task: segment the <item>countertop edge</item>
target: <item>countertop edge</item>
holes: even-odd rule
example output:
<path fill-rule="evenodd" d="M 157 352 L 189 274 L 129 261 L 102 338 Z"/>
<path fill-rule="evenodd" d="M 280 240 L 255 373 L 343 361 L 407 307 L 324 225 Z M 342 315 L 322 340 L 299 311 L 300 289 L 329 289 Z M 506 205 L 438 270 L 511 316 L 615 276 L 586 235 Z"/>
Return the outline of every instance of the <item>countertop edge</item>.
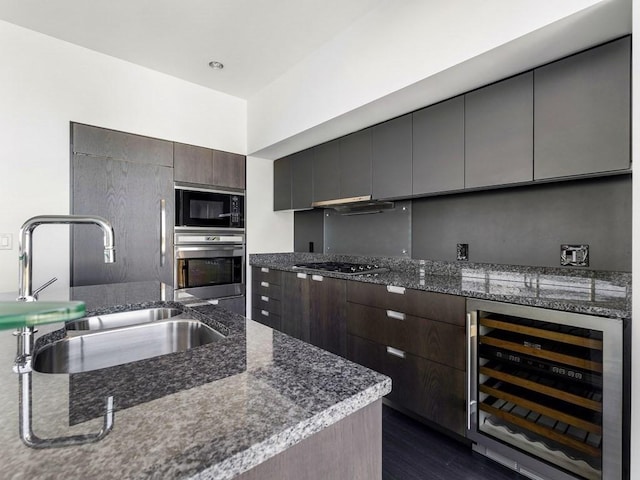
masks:
<path fill-rule="evenodd" d="M 229 480 L 257 466 L 283 452 L 294 445 L 306 439 L 380 399 L 391 391 L 391 379 L 387 377 L 386 379 L 332 406 L 296 425 L 286 429 L 215 465 L 189 478 L 189 480 Z"/>

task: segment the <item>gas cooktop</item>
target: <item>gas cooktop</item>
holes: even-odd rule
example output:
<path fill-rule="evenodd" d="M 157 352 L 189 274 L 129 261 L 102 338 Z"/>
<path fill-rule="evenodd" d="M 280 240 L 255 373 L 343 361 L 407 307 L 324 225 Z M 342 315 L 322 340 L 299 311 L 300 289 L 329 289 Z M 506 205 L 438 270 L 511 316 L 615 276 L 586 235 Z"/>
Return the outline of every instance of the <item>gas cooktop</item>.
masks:
<path fill-rule="evenodd" d="M 309 263 L 302 263 L 294 265 L 294 268 L 319 271 L 328 271 L 341 273 L 351 275 L 375 275 L 389 270 L 376 264 L 364 264 L 345 262 L 311 262 Z"/>

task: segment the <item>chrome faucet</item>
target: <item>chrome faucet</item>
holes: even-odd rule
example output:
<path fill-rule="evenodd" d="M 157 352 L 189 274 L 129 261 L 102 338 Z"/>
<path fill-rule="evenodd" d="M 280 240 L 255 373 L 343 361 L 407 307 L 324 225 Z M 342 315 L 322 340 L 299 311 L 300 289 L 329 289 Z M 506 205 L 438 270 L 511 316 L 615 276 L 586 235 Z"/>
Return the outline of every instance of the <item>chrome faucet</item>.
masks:
<path fill-rule="evenodd" d="M 113 396 L 107 397 L 103 425 L 102 429 L 97 433 L 43 439 L 34 434 L 32 428 L 32 392 L 31 388 L 32 358 L 34 347 L 34 335 L 36 331 L 33 326 L 26 326 L 18 329 L 15 333 L 17 337 L 17 354 L 13 370 L 19 374 L 20 408 L 19 428 L 21 437 L 24 444 L 32 448 L 44 448 L 59 447 L 96 442 L 104 438 L 113 429 L 114 417 Z M 115 263 L 114 233 L 112 226 L 106 219 L 96 216 L 64 215 L 52 215 L 50 216 L 37 216 L 29 219 L 22 225 L 19 235 L 19 260 L 20 264 L 19 279 L 19 292 L 18 301 L 36 301 L 39 292 L 58 279 L 54 277 L 36 290 L 32 290 L 32 234 L 36 227 L 45 224 L 94 224 L 100 227 L 104 233 L 104 263 Z"/>
<path fill-rule="evenodd" d="M 94 224 L 98 226 L 103 230 L 104 236 L 104 263 L 115 263 L 115 257 L 114 234 L 111 224 L 104 218 L 97 216 L 65 215 L 45 215 L 30 218 L 22 225 L 19 235 L 19 260 L 20 264 L 19 279 L 19 301 L 33 301 L 37 299 L 32 290 L 32 234 L 36 227 L 45 224 Z M 39 291 L 51 283 L 49 283 L 37 290 Z"/>

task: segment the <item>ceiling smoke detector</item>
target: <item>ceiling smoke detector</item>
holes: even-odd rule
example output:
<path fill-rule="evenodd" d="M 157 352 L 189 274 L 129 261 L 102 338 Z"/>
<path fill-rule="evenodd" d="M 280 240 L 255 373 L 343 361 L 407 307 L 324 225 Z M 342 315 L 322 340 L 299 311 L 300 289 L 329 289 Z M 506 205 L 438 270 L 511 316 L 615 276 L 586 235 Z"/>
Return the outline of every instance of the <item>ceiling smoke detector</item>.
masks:
<path fill-rule="evenodd" d="M 224 68 L 224 65 L 220 62 L 216 61 L 212 61 L 208 64 L 211 68 L 215 69 L 219 69 L 220 70 Z"/>

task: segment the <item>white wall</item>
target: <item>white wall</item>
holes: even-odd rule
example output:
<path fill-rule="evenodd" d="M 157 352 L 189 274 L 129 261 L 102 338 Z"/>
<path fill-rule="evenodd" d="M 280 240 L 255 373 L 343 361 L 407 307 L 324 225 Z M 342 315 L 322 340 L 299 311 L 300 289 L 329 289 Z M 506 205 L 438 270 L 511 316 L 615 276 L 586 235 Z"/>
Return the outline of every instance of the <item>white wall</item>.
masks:
<path fill-rule="evenodd" d="M 4 22 L 0 22 L 0 159 L 0 233 L 11 233 L 13 237 L 13 250 L 0 250 L 0 292 L 17 291 L 18 272 L 17 249 L 17 236 L 19 228 L 26 219 L 37 214 L 69 214 L 69 123 L 73 121 L 238 153 L 246 154 L 246 101 L 165 75 Z M 34 286 L 55 275 L 60 281 L 49 289 L 51 296 L 66 295 L 69 279 L 68 226 L 43 226 L 36 230 L 34 237 Z"/>
<path fill-rule="evenodd" d="M 528 51 L 520 47 L 507 58 L 487 59 L 486 63 L 473 71 L 457 72 L 440 83 L 436 77 L 443 72 L 569 16 L 600 2 L 596 0 L 575 0 L 559 2 L 552 0 L 507 0 L 438 2 L 439 10 L 434 9 L 434 3 L 421 0 L 389 2 L 366 16 L 248 100 L 248 153 L 265 154 L 271 146 L 305 131 L 314 130 L 313 140 L 297 144 L 293 151 L 324 141 L 454 95 L 561 56 L 565 47 L 574 50 L 585 47 L 584 43 L 572 45 L 572 37 L 561 43 L 556 41 L 543 45 L 542 34 L 531 41 L 534 48 Z M 434 80 L 418 90 L 418 96 L 408 95 L 408 106 L 403 98 L 393 104 L 383 104 L 367 110 L 363 115 L 351 115 L 360 108 L 430 78 Z M 573 40 L 579 42 L 587 41 L 578 35 Z"/>

